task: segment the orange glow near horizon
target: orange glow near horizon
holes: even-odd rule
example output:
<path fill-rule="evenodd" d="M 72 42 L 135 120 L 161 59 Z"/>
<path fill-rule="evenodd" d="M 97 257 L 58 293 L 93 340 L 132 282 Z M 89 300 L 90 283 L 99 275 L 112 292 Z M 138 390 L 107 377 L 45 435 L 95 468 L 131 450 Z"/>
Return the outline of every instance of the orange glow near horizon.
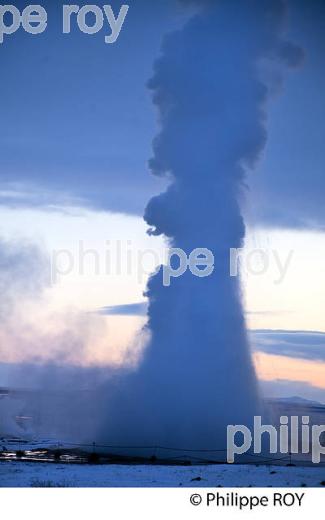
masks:
<path fill-rule="evenodd" d="M 266 354 L 261 352 L 258 352 L 253 355 L 258 378 L 267 381 L 273 381 L 279 379 L 305 383 L 325 390 L 325 364 L 321 362 L 310 361 L 308 360 L 292 358 L 284 356 Z"/>

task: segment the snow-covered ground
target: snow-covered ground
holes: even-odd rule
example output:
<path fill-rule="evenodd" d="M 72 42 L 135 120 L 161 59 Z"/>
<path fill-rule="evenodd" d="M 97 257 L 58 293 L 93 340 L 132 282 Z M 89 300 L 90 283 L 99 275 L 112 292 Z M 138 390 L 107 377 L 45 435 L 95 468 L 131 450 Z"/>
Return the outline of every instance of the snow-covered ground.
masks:
<path fill-rule="evenodd" d="M 133 465 L 87 465 L 44 463 L 35 463 L 15 461 L 0 462 L 0 487 L 176 487 L 180 486 L 187 487 L 247 487 L 251 486 L 256 487 L 298 487 L 302 486 L 313 487 L 325 485 L 325 467 L 299 467 L 235 465 L 183 466 Z"/>

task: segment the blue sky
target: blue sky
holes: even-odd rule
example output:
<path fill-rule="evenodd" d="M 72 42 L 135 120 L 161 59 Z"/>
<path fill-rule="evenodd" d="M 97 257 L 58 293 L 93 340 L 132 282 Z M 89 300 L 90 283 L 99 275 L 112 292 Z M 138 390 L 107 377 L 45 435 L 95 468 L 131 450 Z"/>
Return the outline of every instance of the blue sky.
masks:
<path fill-rule="evenodd" d="M 175 0 L 156 1 L 132 0 L 125 24 L 115 45 L 104 45 L 103 34 L 87 36 L 74 29 L 70 35 L 61 35 L 61 2 L 42 1 L 49 15 L 48 29 L 44 34 L 33 37 L 21 31 L 7 38 L 0 48 L 0 61 L 3 74 L 0 89 L 1 128 L 0 133 L 0 230 L 7 243 L 36 244 L 45 256 L 55 249 L 75 249 L 77 240 L 83 240 L 89 248 L 102 248 L 105 240 L 131 240 L 135 249 L 152 248 L 160 252 L 163 246 L 161 239 L 148 238 L 142 216 L 149 198 L 164 189 L 164 182 L 150 175 L 148 161 L 152 154 L 151 143 L 157 129 L 156 115 L 146 86 L 164 34 L 182 25 L 187 15 Z M 283 255 L 292 247 L 296 252 L 296 260 L 283 285 L 275 287 L 269 271 L 264 278 L 243 278 L 246 307 L 250 329 L 268 329 L 259 335 L 258 349 L 264 356 L 283 356 L 289 362 L 285 388 L 290 392 L 290 384 L 299 385 L 294 378 L 300 369 L 296 364 L 290 374 L 290 359 L 312 361 L 314 365 L 305 365 L 311 376 L 299 383 L 303 394 L 305 385 L 312 385 L 314 372 L 318 398 L 324 400 L 324 387 L 319 386 L 318 368 L 324 367 L 325 331 L 322 314 L 325 290 L 325 275 L 323 266 L 324 236 L 325 149 L 323 143 L 325 132 L 325 75 L 323 66 L 325 49 L 325 2 L 298 0 L 289 2 L 290 10 L 288 33 L 291 39 L 304 49 L 305 58 L 301 67 L 287 74 L 285 84 L 278 86 L 269 108 L 267 148 L 254 173 L 250 175 L 244 211 L 249 225 L 248 243 L 272 245 Z M 93 329 L 105 331 L 109 338 L 107 345 L 99 340 L 94 360 L 103 363 L 102 351 L 113 353 L 109 361 L 119 362 L 118 350 L 125 353 L 143 322 L 143 292 L 146 280 L 128 276 L 104 280 L 89 274 L 81 278 L 74 271 L 54 287 L 40 287 L 33 269 L 34 287 L 17 284 L 18 298 L 22 306 L 6 321 L 7 339 L 21 312 L 27 317 L 31 345 L 38 343 L 61 324 L 62 332 L 56 353 L 65 349 L 64 335 L 78 326 L 76 312 L 102 313 L 89 324 L 89 343 L 97 336 Z M 23 355 L 14 342 L 10 347 L 13 355 L 6 357 L 2 348 L 3 361 L 29 359 L 32 347 L 27 344 Z M 34 323 L 46 314 L 44 329 L 33 343 Z M 272 333 L 271 329 L 298 330 L 302 328 L 307 331 L 291 336 L 284 332 Z M 8 284 L 2 282 L 3 293 L 8 294 Z M 1 277 L 11 279 L 6 268 Z M 15 5 L 23 7 L 28 3 L 17 1 Z M 85 363 L 93 361 L 88 351 Z M 78 357 L 72 356 L 69 362 L 75 362 Z M 110 2 L 117 8 L 121 2 Z M 317 336 L 309 331 L 321 331 Z"/>

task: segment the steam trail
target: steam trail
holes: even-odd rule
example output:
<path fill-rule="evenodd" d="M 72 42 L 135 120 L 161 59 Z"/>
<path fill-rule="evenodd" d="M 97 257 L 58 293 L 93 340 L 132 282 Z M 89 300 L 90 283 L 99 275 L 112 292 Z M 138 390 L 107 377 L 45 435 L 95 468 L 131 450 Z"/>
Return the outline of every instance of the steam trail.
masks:
<path fill-rule="evenodd" d="M 254 167 L 266 143 L 266 103 L 273 86 L 263 78 L 262 70 L 275 71 L 277 80 L 282 67 L 298 65 L 301 51 L 283 39 L 285 9 L 282 0 L 209 0 L 192 2 L 199 9 L 182 30 L 167 37 L 149 85 L 159 114 L 161 130 L 154 142 L 154 155 L 150 162 L 153 174 L 170 178 L 171 183 L 167 191 L 149 201 L 145 215 L 151 234 L 167 236 L 171 246 L 181 248 L 188 254 L 197 247 L 209 248 L 215 256 L 215 271 L 209 278 L 196 278 L 189 272 L 173 280 L 170 287 L 163 287 L 161 270 L 150 279 L 147 292 L 149 298 L 148 325 L 151 338 L 138 372 L 121 383 L 121 396 L 110 410 L 110 418 L 107 430 L 111 441 L 128 444 L 158 444 L 195 449 L 225 448 L 226 424 L 250 424 L 259 407 L 258 389 L 249 350 L 238 279 L 229 277 L 229 248 L 242 247 L 245 229 L 240 210 L 240 198 L 244 187 L 246 172 Z"/>

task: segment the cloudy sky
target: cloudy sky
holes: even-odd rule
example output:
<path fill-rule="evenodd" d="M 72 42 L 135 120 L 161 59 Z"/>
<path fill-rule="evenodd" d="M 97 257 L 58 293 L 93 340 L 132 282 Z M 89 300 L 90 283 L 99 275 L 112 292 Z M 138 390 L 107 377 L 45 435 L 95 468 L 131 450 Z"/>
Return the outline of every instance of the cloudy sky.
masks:
<path fill-rule="evenodd" d="M 147 163 L 151 155 L 151 144 L 157 129 L 156 115 L 146 85 L 164 33 L 182 25 L 187 15 L 175 0 L 156 2 L 132 0 L 125 23 L 117 42 L 111 46 L 104 43 L 104 30 L 96 35 L 85 35 L 74 27 L 70 35 L 63 35 L 61 28 L 61 2 L 44 1 L 49 19 L 47 32 L 35 37 L 20 31 L 6 38 L 0 49 L 2 77 L 0 88 L 1 129 L 0 135 L 0 282 L 2 297 L 0 308 L 0 384 L 7 384 L 11 367 L 18 363 L 39 363 L 56 360 L 67 364 L 96 365 L 119 364 L 137 355 L 139 330 L 145 322 L 146 304 L 143 294 L 148 276 L 165 256 L 165 244 L 160 238 L 148 236 L 142 216 L 149 197 L 164 190 L 165 183 L 151 176 Z M 241 264 L 244 303 L 257 370 L 267 395 L 297 395 L 325 402 L 325 241 L 324 237 L 325 149 L 323 145 L 325 130 L 325 76 L 323 64 L 325 49 L 325 1 L 294 0 L 290 4 L 288 31 L 291 40 L 304 49 L 304 62 L 299 68 L 289 73 L 284 84 L 277 87 L 269 107 L 268 142 L 264 155 L 249 179 L 243 210 L 249 227 Z M 16 1 L 15 5 L 22 8 L 28 3 Z M 117 8 L 121 2 L 110 2 Z"/>

